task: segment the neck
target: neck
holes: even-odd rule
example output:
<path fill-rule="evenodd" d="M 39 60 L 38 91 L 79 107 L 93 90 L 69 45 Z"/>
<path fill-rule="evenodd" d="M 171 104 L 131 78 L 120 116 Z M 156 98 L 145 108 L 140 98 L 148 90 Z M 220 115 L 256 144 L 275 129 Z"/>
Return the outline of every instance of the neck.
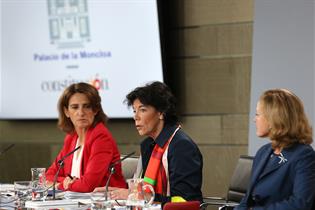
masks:
<path fill-rule="evenodd" d="M 282 150 L 283 149 L 278 147 L 274 149 L 274 153 L 278 155 L 281 153 Z"/>
<path fill-rule="evenodd" d="M 88 129 L 76 129 L 76 130 L 78 137 L 79 145 L 83 145 L 85 141 L 86 134 Z"/>
<path fill-rule="evenodd" d="M 163 129 L 164 125 L 164 121 L 161 120 L 160 123 L 159 123 L 154 131 L 155 132 L 152 132 L 149 136 L 155 140 L 156 140 L 156 139 Z"/>

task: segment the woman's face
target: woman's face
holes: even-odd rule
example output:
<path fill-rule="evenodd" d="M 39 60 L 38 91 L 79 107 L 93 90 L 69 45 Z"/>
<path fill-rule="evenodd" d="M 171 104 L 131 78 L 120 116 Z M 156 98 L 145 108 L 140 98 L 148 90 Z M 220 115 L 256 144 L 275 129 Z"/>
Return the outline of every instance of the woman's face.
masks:
<path fill-rule="evenodd" d="M 163 115 L 161 112 L 159 112 L 152 106 L 142 104 L 139 99 L 136 99 L 133 103 L 132 108 L 133 106 L 135 124 L 136 128 L 138 131 L 139 135 L 144 136 L 144 135 L 152 137 L 154 139 L 157 137 L 163 128 L 164 124 L 164 120 Z"/>
<path fill-rule="evenodd" d="M 76 130 L 88 129 L 93 123 L 96 112 L 94 112 L 90 103 L 90 102 L 85 94 L 79 93 L 75 93 L 75 94 L 71 96 L 69 100 L 69 104 L 67 108 L 64 108 L 65 115 L 70 118 Z"/>
<path fill-rule="evenodd" d="M 256 113 L 254 121 L 256 125 L 256 135 L 259 137 L 267 137 L 269 133 L 270 129 L 269 122 L 268 124 L 267 120 L 264 115 L 262 109 L 263 111 L 262 106 L 260 102 L 258 102 L 256 108 Z"/>

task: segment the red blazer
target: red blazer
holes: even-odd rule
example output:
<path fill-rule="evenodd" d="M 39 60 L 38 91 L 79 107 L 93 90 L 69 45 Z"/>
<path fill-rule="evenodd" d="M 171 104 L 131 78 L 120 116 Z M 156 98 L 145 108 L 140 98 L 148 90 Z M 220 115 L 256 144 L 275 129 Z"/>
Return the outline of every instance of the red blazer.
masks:
<path fill-rule="evenodd" d="M 94 128 L 92 126 L 88 131 L 85 140 L 81 163 L 80 179 L 75 180 L 69 187 L 67 190 L 78 192 L 90 192 L 94 190 L 94 188 L 104 186 L 109 176 L 109 169 L 110 164 L 120 159 L 120 154 L 113 138 L 109 131 L 102 123 L 98 123 Z M 53 182 L 54 178 L 59 166 L 58 161 L 68 153 L 75 149 L 77 137 L 79 136 L 76 133 L 71 135 L 67 134 L 65 138 L 63 147 L 53 163 L 46 172 L 46 176 L 47 180 Z M 64 190 L 62 182 L 68 174 L 71 174 L 73 154 L 64 159 L 64 166 L 60 171 L 57 180 L 60 184 L 58 189 Z M 112 176 L 110 181 L 109 186 L 126 188 L 126 183 L 122 174 L 121 164 L 117 164 L 115 168 L 115 172 Z"/>

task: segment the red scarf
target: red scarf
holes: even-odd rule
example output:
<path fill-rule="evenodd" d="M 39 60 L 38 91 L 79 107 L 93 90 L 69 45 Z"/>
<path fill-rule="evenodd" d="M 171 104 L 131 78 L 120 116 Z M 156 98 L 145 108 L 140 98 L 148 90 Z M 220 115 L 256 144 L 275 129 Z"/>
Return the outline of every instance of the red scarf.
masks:
<path fill-rule="evenodd" d="M 163 155 L 169 144 L 178 130 L 180 129 L 180 126 L 178 126 L 171 136 L 162 148 L 157 144 L 155 146 L 151 155 L 145 174 L 144 178 L 144 182 L 150 185 L 154 188 L 155 193 L 162 194 L 162 195 L 166 194 L 167 184 L 167 178 L 165 170 L 162 163 L 162 159 Z"/>

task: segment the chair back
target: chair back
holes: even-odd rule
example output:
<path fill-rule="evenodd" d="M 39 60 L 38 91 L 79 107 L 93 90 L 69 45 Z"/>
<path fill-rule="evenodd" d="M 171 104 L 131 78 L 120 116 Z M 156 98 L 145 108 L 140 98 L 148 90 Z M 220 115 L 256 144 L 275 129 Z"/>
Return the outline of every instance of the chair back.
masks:
<path fill-rule="evenodd" d="M 137 166 L 139 158 L 138 156 L 127 157 L 124 161 L 121 162 L 122 168 L 122 172 L 125 179 L 129 179 L 133 178 L 134 174 L 136 171 Z M 125 157 L 123 156 L 125 155 L 121 155 L 121 158 Z"/>
<path fill-rule="evenodd" d="M 227 194 L 227 201 L 231 201 L 239 203 L 241 200 L 245 195 L 250 181 L 252 167 L 253 157 L 251 156 L 241 155 L 239 159 L 238 160 L 236 167 L 231 178 L 230 185 Z"/>
<path fill-rule="evenodd" d="M 200 208 L 200 202 L 198 201 L 188 201 L 184 202 L 168 202 L 164 205 L 163 210 L 199 210 Z"/>

